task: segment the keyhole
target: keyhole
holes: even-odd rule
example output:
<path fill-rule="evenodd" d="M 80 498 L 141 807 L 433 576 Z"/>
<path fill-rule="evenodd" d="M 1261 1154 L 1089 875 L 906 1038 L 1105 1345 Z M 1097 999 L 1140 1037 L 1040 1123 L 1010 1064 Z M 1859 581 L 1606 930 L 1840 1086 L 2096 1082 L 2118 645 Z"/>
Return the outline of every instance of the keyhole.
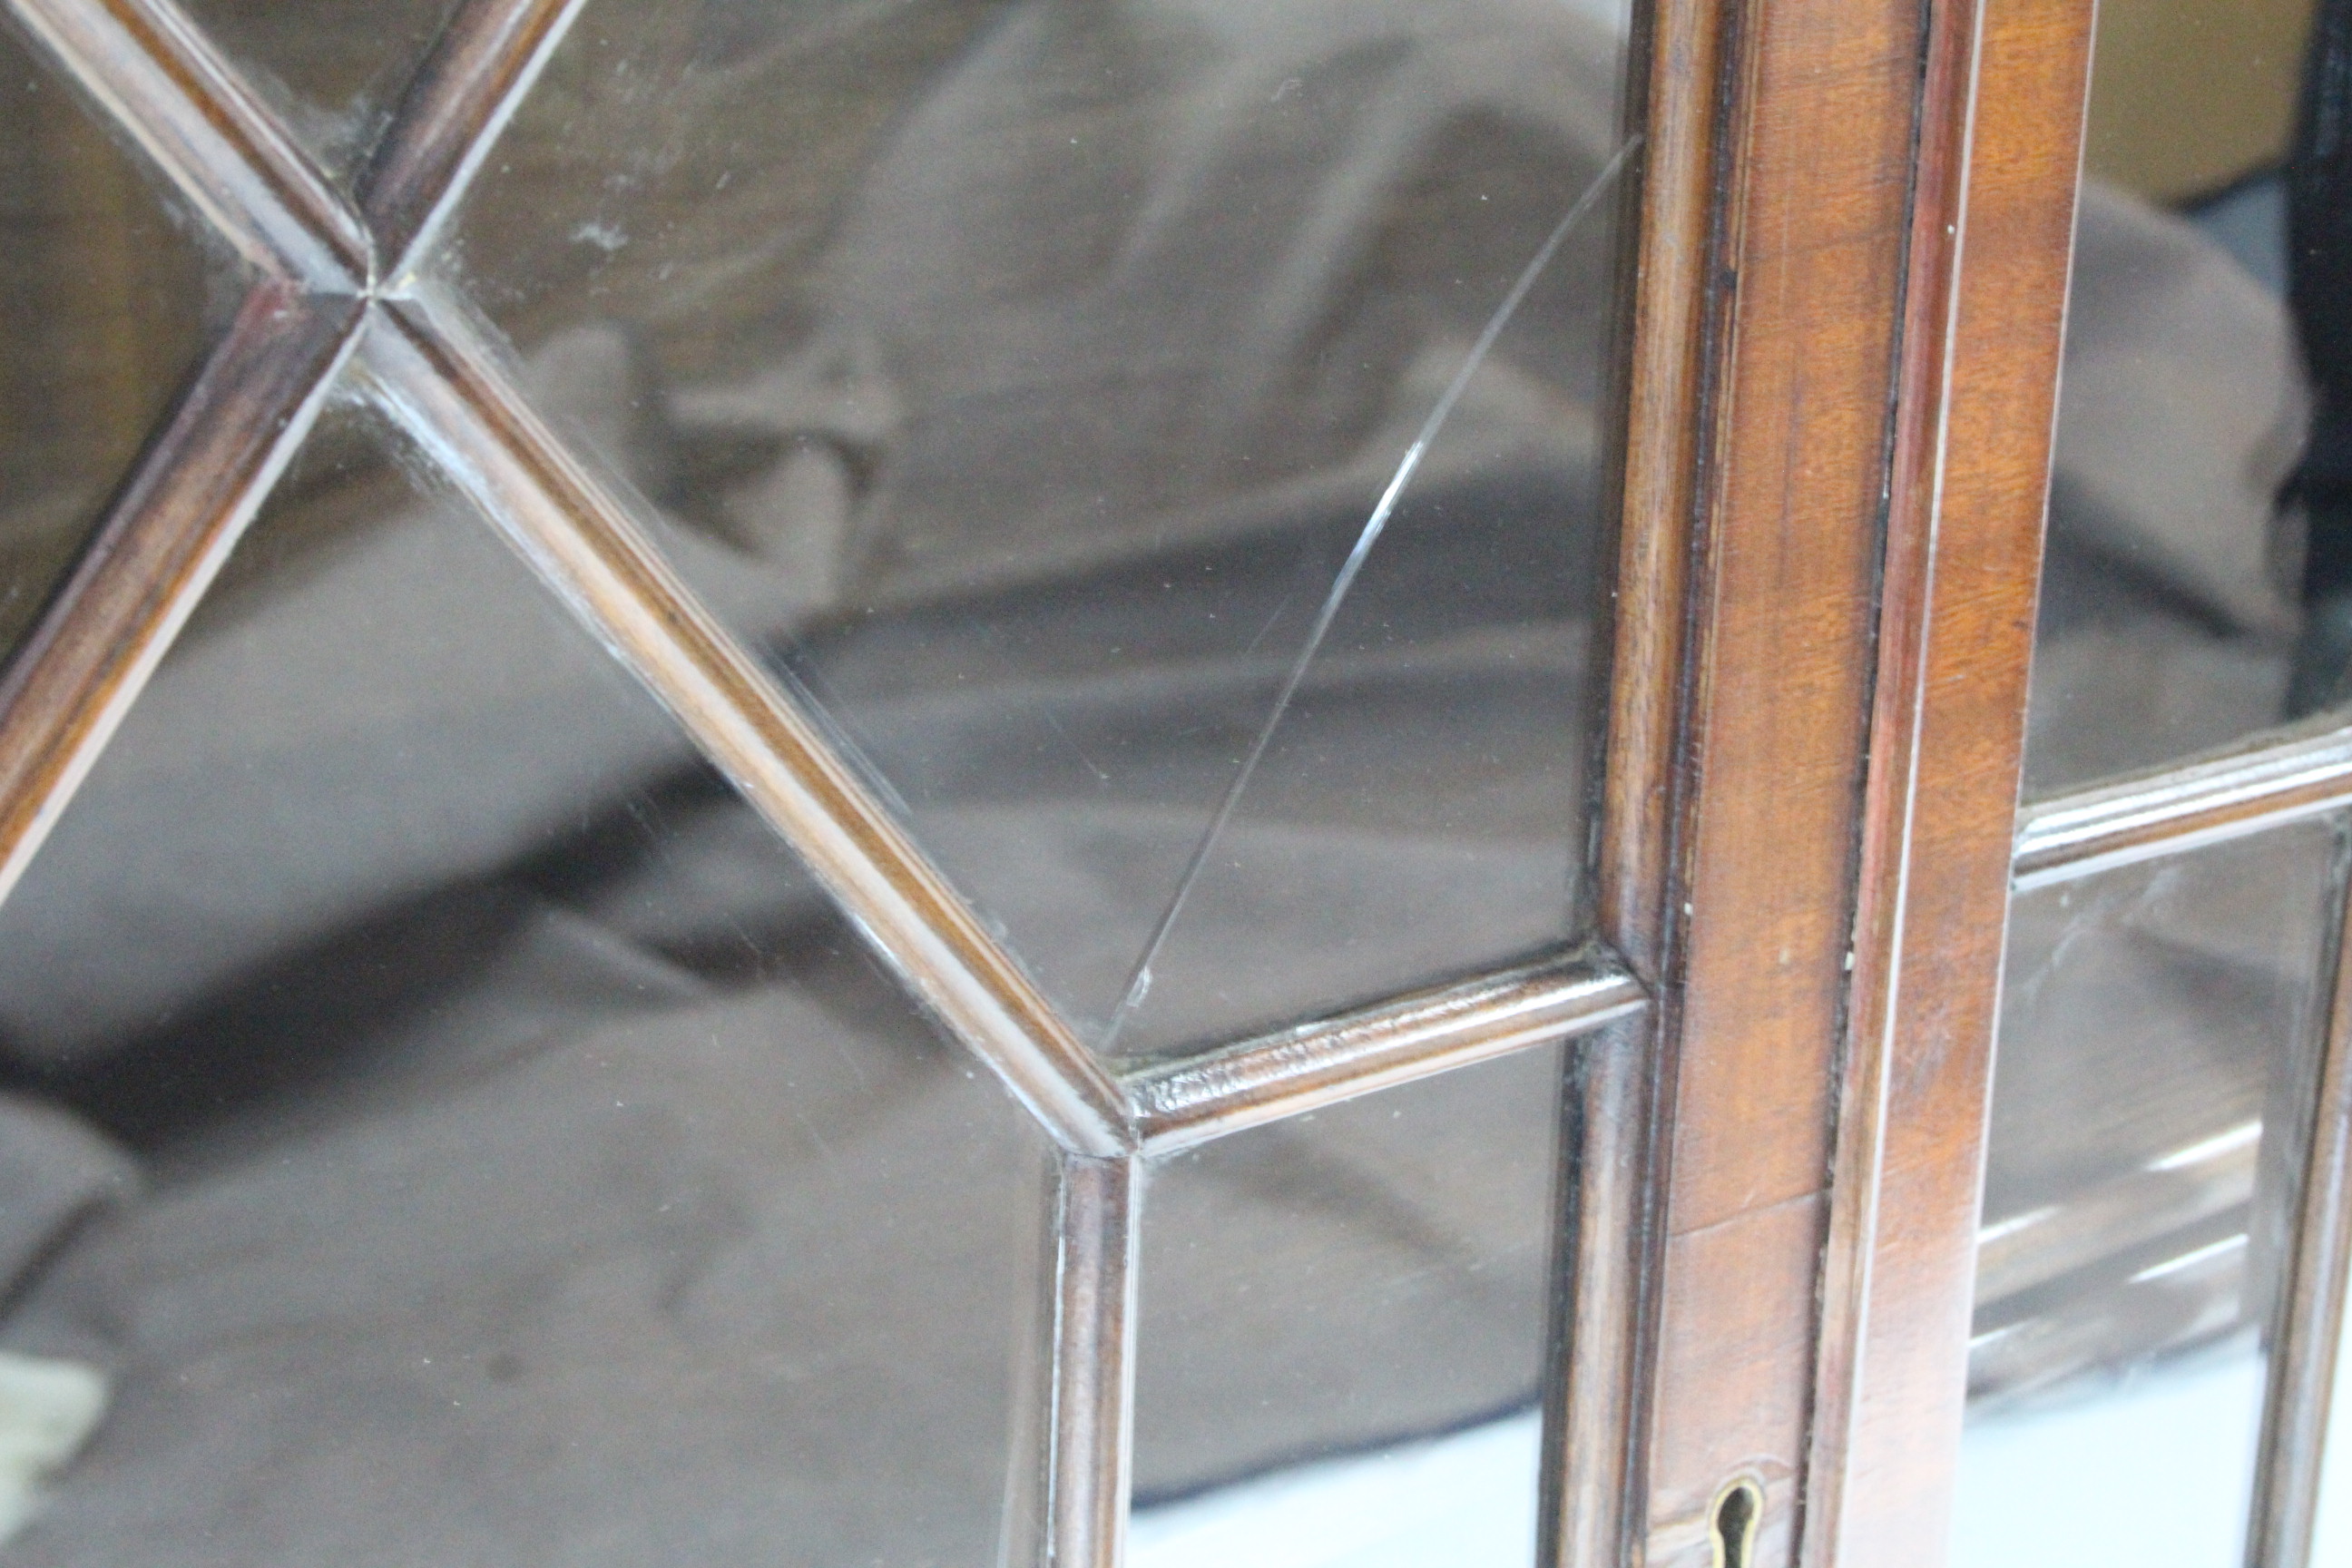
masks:
<path fill-rule="evenodd" d="M 1726 1485 L 1715 1500 L 1711 1515 L 1712 1568 L 1752 1568 L 1753 1549 L 1762 1508 L 1761 1488 L 1752 1479 L 1742 1477 Z"/>

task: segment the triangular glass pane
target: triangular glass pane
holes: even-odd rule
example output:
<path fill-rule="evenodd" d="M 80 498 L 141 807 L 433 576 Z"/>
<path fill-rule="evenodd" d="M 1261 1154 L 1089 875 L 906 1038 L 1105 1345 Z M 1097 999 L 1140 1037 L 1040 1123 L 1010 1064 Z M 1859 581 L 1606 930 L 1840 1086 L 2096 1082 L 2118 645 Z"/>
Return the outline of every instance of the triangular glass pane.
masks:
<path fill-rule="evenodd" d="M 1376 504 L 1454 375 L 1562 218 L 1600 184 L 1418 475 L 1362 588 L 1416 621 L 1377 675 L 1361 612 L 1339 627 L 1351 681 L 1388 682 L 1381 700 L 1312 721 L 1410 760 L 1444 799 L 1357 805 L 1411 769 L 1324 780 L 1344 830 L 1416 840 L 1390 859 L 1389 893 L 1435 910 L 1481 900 L 1452 849 L 1490 799 L 1544 797 L 1549 879 L 1543 914 L 1438 952 L 1365 952 L 1361 983 L 1274 989 L 1213 1020 L 1287 1013 L 1571 936 L 1570 874 L 1580 868 L 1591 691 L 1578 674 L 1607 596 L 1594 440 L 1614 309 L 1609 167 L 1617 122 L 1618 37 L 1570 5 L 1112 3 L 875 7 L 744 3 L 697 11 L 593 4 L 553 58 L 461 215 L 446 270 L 512 338 L 545 411 L 649 499 L 680 568 L 748 639 L 773 651 L 856 741 L 928 847 L 1090 1038 L 1105 1043 L 1136 966 Z M 1460 726 L 1437 667 L 1483 659 L 1534 694 L 1504 758 L 1446 755 L 1486 739 Z M 1280 946 L 1323 942 L 1320 929 L 1286 924 Z M 1517 663 L 1525 637 L 1544 646 L 1542 672 Z M 1298 889 L 1271 885 L 1260 901 L 1302 906 Z"/>
<path fill-rule="evenodd" d="M 65 83 L 6 29 L 0 29 L 0 658 L 18 645 L 63 572 L 100 519 L 104 504 L 194 369 L 207 340 L 207 261 L 192 228 L 135 157 L 118 147 Z"/>
<path fill-rule="evenodd" d="M 43 1564 L 987 1562 L 995 1551 L 1036 1331 L 1043 1141 L 1017 1105 L 924 1022 L 761 823 L 688 751 L 669 722 L 460 503 L 415 495 L 364 429 L 339 416 L 314 440 L 0 915 L 0 1038 L 15 1093 L 0 1101 L 0 1217 L 54 1216 L 6 1265 L 0 1373 L 106 1394 L 86 1442 L 58 1444 L 45 1502 L 9 1559 Z M 18 1204 L 14 1184 L 96 1199 L 103 1223 Z M 57 1158 L 18 1159 L 16 1121 L 49 1129 Z"/>
<path fill-rule="evenodd" d="M 355 177 L 458 0 L 180 0 L 184 6 L 257 94 L 280 115 L 296 138 L 330 173 L 348 182 Z"/>

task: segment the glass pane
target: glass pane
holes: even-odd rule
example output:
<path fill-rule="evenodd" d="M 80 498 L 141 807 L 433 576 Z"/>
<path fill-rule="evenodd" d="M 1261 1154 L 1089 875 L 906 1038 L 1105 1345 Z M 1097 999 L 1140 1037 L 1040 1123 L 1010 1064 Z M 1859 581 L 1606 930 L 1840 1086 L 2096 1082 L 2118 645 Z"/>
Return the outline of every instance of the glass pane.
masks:
<path fill-rule="evenodd" d="M 2205 750 L 2326 704 L 2325 690 L 2291 690 L 2298 657 L 2324 659 L 2325 616 L 2305 625 L 2305 531 L 2326 528 L 2295 483 L 2312 400 L 2289 285 L 2286 174 L 2311 0 L 2244 0 L 2228 5 L 2119 0 L 2099 7 L 2074 284 L 2068 323 L 2027 759 L 2030 788 L 2042 792 Z"/>
<path fill-rule="evenodd" d="M 236 67 L 247 82 L 278 112 L 302 145 L 331 172 L 347 181 L 355 178 L 457 0 L 180 0 L 185 10 Z"/>
<path fill-rule="evenodd" d="M 103 1564 L 988 1563 L 995 1552 L 1034 1324 L 1044 1161 L 1027 1117 L 923 1023 L 774 840 L 487 530 L 454 504 L 416 496 L 349 417 L 313 444 L 0 915 L 0 1037 L 14 1098 L 0 1113 L 53 1129 L 54 1156 L 22 1163 L 15 1127 L 0 1127 L 0 1212 L 16 1225 L 18 1184 L 55 1218 L 8 1262 L 0 1385 L 47 1419 L 54 1479 L 9 1562 Z M 0 1521 L 22 1514 L 22 1476 L 10 1468 Z"/>
<path fill-rule="evenodd" d="M 929 846 L 1093 1040 L 1125 1053 L 1298 1014 L 1564 940 L 1574 931 L 1591 630 L 1606 595 L 1595 452 L 1612 320 L 1619 30 L 1570 5 L 1025 0 L 659 7 L 603 0 L 582 16 L 472 195 L 448 268 L 512 339 L 548 413 L 658 507 L 674 559 L 747 638 L 770 649 L 853 736 Z"/>
<path fill-rule="evenodd" d="M 2330 1415 L 2318 1484 L 2318 1494 L 2310 1563 L 2330 1563 L 2352 1560 L 2352 1345 L 2343 1342 L 2352 1336 L 2352 1319 L 2341 1326 L 2330 1401 Z"/>
<path fill-rule="evenodd" d="M 199 245 L 132 156 L 117 148 L 58 79 L 25 48 L 13 29 L 0 26 L 0 658 L 18 644 L 144 441 L 190 374 L 206 339 L 207 269 Z"/>
<path fill-rule="evenodd" d="M 1557 1047 L 1521 1054 L 1234 1136 L 1171 1160 L 1151 1174 L 1142 1251 L 1137 1411 L 1135 1560 L 1139 1564 L 1419 1563 L 1525 1564 L 1534 1556 L 1538 1383 L 1545 1334 L 1561 1053 Z"/>
<path fill-rule="evenodd" d="M 2308 1129 L 2323 981 L 2342 889 L 2343 843 L 2333 824 L 2309 823 L 2019 896 L 2012 915 L 1997 1063 L 1970 1369 L 1971 1408 L 1962 1466 L 1958 1563 L 2069 1563 L 2095 1560 L 2235 1568 L 2263 1396 L 2263 1366 Z"/>

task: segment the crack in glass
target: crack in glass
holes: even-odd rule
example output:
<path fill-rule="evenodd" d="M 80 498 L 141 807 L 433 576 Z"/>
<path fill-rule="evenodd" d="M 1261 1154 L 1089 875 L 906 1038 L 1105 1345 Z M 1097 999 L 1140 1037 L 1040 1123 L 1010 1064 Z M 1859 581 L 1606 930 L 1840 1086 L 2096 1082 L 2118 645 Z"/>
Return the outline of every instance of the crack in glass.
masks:
<path fill-rule="evenodd" d="M 1040 1548 L 1054 1562 L 1113 1564 L 1120 1558 L 1131 1440 L 1133 1273 L 1143 1144 L 1136 1091 L 1097 1060 L 838 752 L 835 737 L 704 606 L 653 545 L 641 498 L 546 428 L 465 300 L 424 276 L 437 242 L 502 129 L 582 8 L 582 0 L 476 0 L 455 10 L 405 90 L 348 199 L 281 117 L 171 0 L 11 0 L 10 10 L 257 274 L 241 317 L 125 489 L 107 527 L 140 548 L 94 551 L 0 687 L 0 897 L 14 882 L 352 363 L 363 388 L 611 651 L 631 668 L 814 871 L 919 997 L 990 1067 L 1064 1151 Z M 1638 1007 L 1641 989 L 1612 954 L 1591 959 L 1395 1028 L 1379 1009 L 1294 1030 L 1276 1074 L 1249 1085 L 1253 1124 L 1507 1051 L 1559 1042 Z M 1627 142 L 1531 263 L 1426 422 L 1357 543 L 1153 940 L 1156 952 L 1423 453 L 1542 266 L 1626 159 Z M 1513 1036 L 1496 1025 L 1532 1012 L 1543 1026 Z M 1151 952 L 1129 988 L 1139 998 Z"/>

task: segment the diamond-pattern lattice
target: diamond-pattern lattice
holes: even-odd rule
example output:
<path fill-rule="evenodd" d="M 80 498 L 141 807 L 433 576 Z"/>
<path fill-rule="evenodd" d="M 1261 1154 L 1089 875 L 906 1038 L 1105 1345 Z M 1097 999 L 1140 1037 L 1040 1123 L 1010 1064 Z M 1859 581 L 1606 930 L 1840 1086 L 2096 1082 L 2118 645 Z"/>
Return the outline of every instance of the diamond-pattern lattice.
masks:
<path fill-rule="evenodd" d="M 759 658 L 725 631 L 651 544 L 641 500 L 555 437 L 520 390 L 512 366 L 464 299 L 430 280 L 425 261 L 505 122 L 581 8 L 582 0 L 471 0 L 450 16 L 345 194 L 292 131 L 172 0 L 10 0 L 10 9 L 256 275 L 230 329 L 162 430 L 0 694 L 0 891 L 12 885 L 341 378 L 348 374 L 654 694 L 800 855 L 926 1005 L 986 1063 L 1065 1152 L 1052 1281 L 1053 1376 L 1033 1510 L 1039 1560 L 1104 1566 L 1118 1561 L 1127 1501 L 1139 1184 L 1144 1159 L 1227 1132 L 1596 1026 L 1642 1006 L 1642 988 L 1611 955 L 1578 953 L 1118 1077 L 1092 1055 Z"/>

